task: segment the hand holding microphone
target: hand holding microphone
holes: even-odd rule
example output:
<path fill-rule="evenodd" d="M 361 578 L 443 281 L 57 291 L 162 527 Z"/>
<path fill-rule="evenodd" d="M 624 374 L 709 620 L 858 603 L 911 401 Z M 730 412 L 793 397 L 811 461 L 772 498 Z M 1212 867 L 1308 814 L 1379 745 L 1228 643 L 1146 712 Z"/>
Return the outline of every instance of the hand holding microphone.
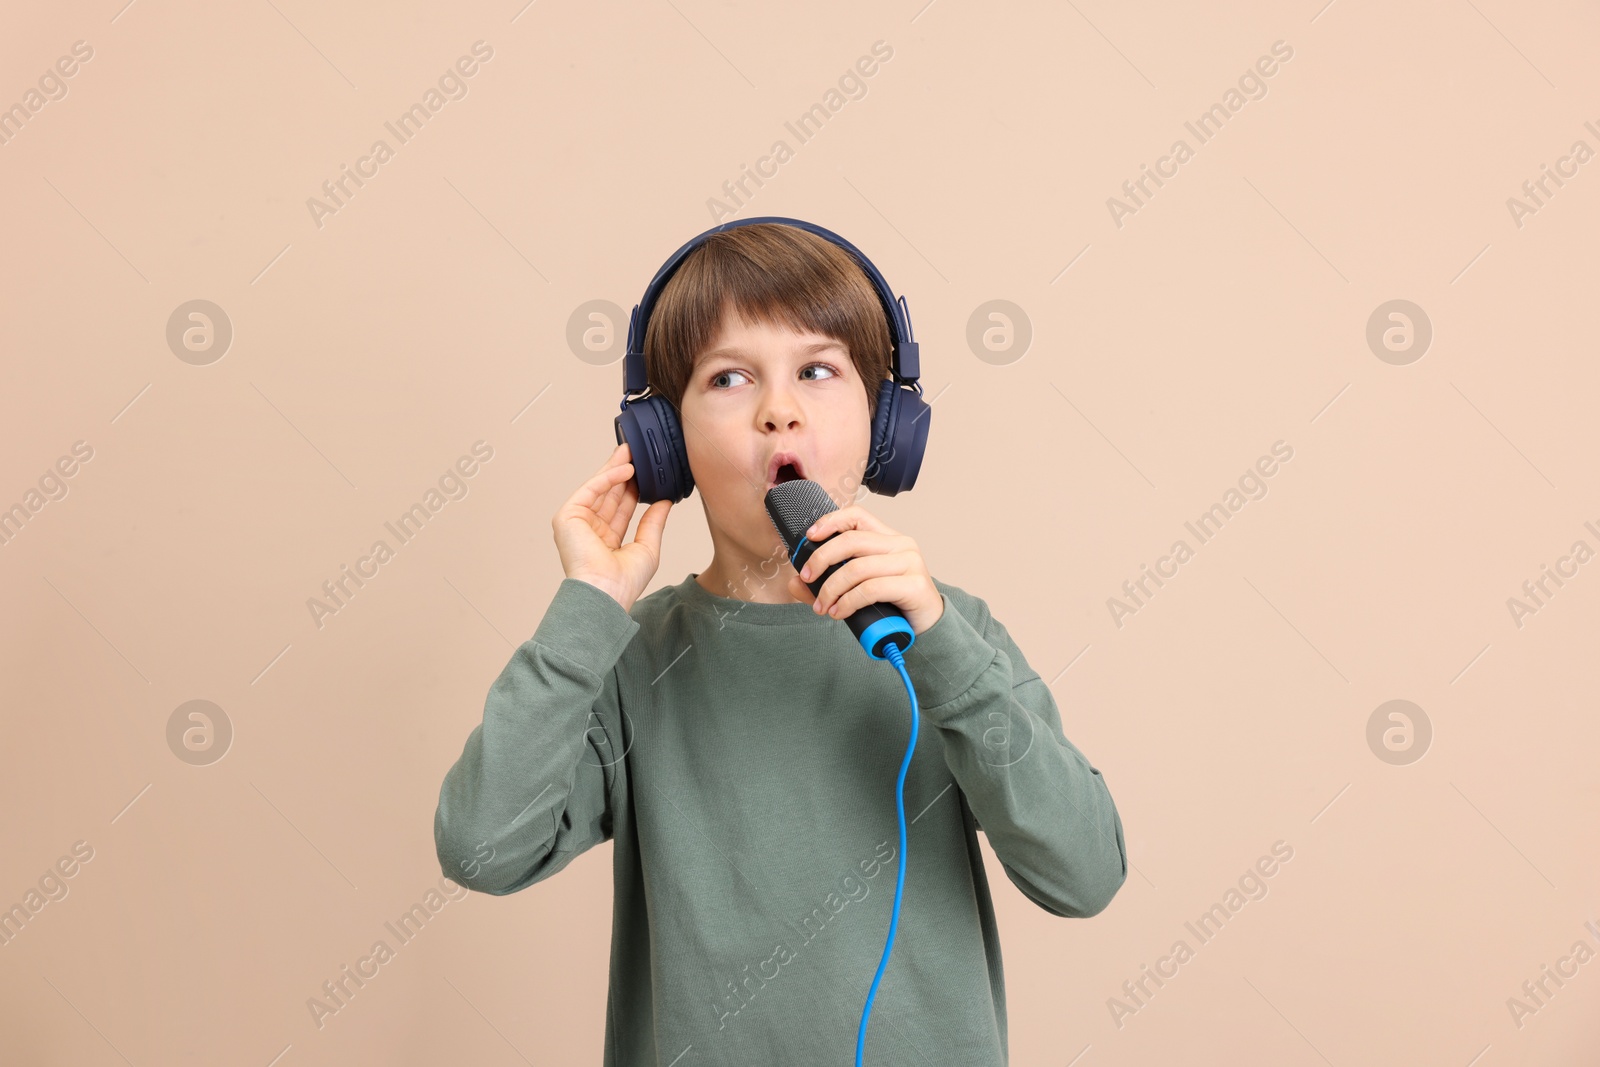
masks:
<path fill-rule="evenodd" d="M 846 620 L 859 639 L 876 622 L 899 615 L 911 631 L 900 646 L 908 646 L 911 635 L 923 633 L 941 618 L 945 605 L 914 539 L 895 531 L 858 504 L 839 509 L 819 484 L 806 479 L 796 479 L 775 486 L 766 493 L 766 508 L 789 549 L 791 562 L 801 574 L 789 579 L 789 592 L 799 600 L 817 603 L 831 617 Z"/>

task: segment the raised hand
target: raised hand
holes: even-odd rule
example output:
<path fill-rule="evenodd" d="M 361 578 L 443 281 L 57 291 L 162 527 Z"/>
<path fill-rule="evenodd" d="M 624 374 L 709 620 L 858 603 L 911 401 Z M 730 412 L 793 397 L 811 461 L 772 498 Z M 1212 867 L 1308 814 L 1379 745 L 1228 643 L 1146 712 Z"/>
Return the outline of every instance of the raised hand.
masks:
<path fill-rule="evenodd" d="M 566 576 L 587 582 L 610 594 L 625 610 L 630 609 L 658 568 L 662 537 L 672 501 L 651 503 L 640 518 L 632 543 L 622 543 L 639 501 L 628 444 L 619 444 L 602 467 L 565 502 L 552 519 L 554 537 Z"/>

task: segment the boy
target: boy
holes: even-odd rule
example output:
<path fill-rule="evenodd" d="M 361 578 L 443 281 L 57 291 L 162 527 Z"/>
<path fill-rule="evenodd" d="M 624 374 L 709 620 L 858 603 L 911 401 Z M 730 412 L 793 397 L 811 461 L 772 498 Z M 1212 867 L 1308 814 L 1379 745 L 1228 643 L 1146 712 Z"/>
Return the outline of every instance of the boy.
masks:
<path fill-rule="evenodd" d="M 623 544 L 639 498 L 626 443 L 567 501 L 551 523 L 565 576 L 534 635 L 518 649 L 489 691 L 483 717 L 441 787 L 434 834 L 443 872 L 472 889 L 503 896 L 550 877 L 600 841 L 613 840 L 614 909 L 604 1064 L 608 1067 L 849 1063 L 868 989 L 886 941 L 899 859 L 895 783 L 909 737 L 910 706 L 898 671 L 867 655 L 841 620 L 871 602 L 896 603 L 917 636 L 905 656 L 924 724 L 903 786 L 908 848 L 899 930 L 869 1017 L 868 1064 L 991 1067 L 1007 1064 L 1006 1010 L 999 938 L 976 831 L 982 828 L 1012 883 L 1050 914 L 1085 918 L 1103 910 L 1127 877 L 1122 822 L 1100 773 L 1063 735 L 1053 695 L 981 599 L 931 576 L 915 542 L 854 504 L 819 519 L 814 541 L 836 533 L 797 575 L 763 505 L 767 489 L 792 474 L 819 482 L 836 500 L 851 501 L 866 463 L 878 383 L 888 376 L 889 326 L 869 280 L 844 249 L 795 227 L 764 223 L 720 231 L 687 258 L 660 295 L 644 341 L 650 383 L 676 409 L 715 551 L 706 569 L 640 598 L 657 567 L 670 501 L 651 504 Z M 803 580 L 849 558 L 814 599 Z"/>

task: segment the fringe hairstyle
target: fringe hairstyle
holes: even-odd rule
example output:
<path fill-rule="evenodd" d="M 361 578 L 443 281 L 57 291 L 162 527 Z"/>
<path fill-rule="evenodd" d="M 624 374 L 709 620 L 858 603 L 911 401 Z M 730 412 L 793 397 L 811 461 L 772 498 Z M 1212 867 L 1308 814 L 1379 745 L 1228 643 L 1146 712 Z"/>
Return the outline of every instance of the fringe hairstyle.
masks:
<path fill-rule="evenodd" d="M 686 258 L 660 293 L 646 331 L 643 351 L 653 394 L 665 397 L 677 411 L 698 359 L 717 337 L 724 309 L 731 309 L 745 320 L 818 333 L 844 343 L 865 389 L 870 413 L 875 416 L 880 382 L 890 376 L 891 332 L 881 303 L 867 274 L 848 252 L 822 237 L 783 223 L 756 223 L 716 233 Z"/>

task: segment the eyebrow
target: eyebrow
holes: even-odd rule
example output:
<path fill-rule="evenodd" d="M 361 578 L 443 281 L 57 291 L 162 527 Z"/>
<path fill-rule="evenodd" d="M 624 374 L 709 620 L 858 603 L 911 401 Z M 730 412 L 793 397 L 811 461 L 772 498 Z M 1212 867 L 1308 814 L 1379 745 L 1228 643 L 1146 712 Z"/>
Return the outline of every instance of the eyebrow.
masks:
<path fill-rule="evenodd" d="M 724 346 L 704 353 L 697 362 L 708 362 L 714 359 L 723 358 L 740 358 L 749 354 L 743 349 L 736 346 Z M 815 342 L 802 346 L 798 351 L 803 356 L 815 355 L 819 352 L 834 349 L 841 351 L 847 351 L 846 347 L 842 342 L 831 340 Z"/>

